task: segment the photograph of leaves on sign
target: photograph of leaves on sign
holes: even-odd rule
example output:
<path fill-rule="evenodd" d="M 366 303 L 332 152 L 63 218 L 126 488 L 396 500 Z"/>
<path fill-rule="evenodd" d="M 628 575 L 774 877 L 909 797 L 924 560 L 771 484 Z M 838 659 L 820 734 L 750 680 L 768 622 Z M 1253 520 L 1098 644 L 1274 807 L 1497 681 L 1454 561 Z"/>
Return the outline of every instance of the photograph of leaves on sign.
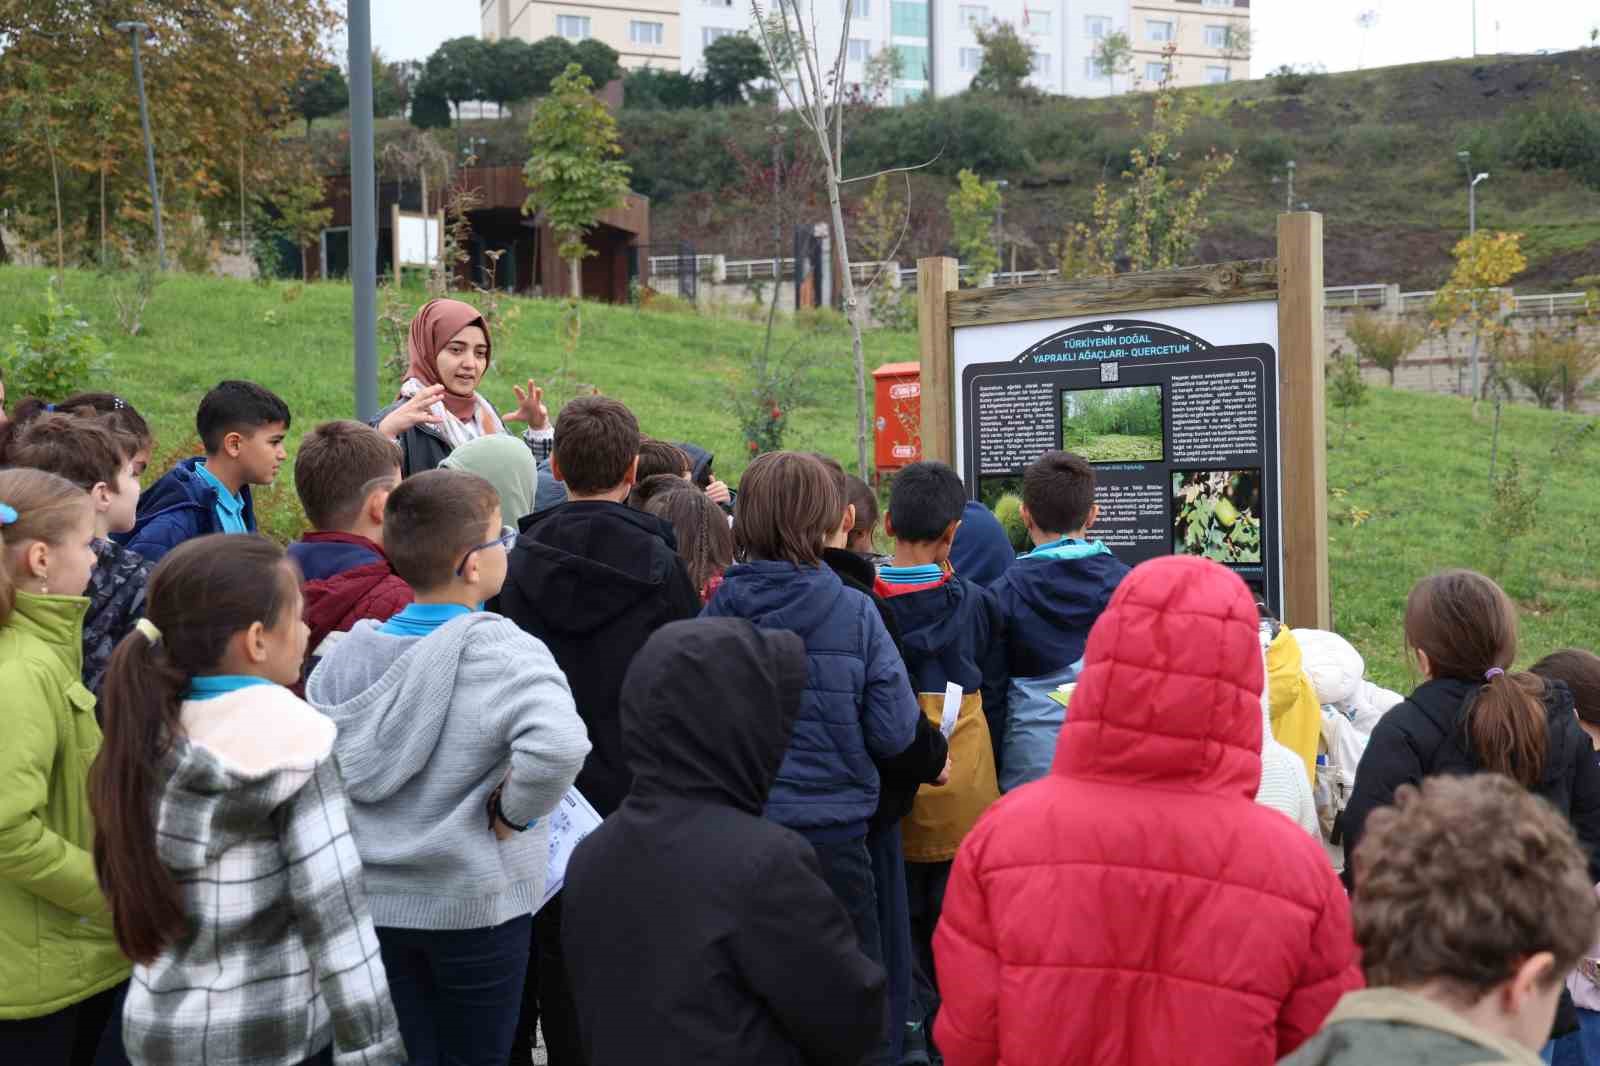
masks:
<path fill-rule="evenodd" d="M 1173 553 L 1201 556 L 1218 562 L 1237 564 L 1261 563 L 1262 559 L 1261 502 L 1261 471 L 1257 469 L 1173 471 L 1172 478 L 1174 512 Z"/>

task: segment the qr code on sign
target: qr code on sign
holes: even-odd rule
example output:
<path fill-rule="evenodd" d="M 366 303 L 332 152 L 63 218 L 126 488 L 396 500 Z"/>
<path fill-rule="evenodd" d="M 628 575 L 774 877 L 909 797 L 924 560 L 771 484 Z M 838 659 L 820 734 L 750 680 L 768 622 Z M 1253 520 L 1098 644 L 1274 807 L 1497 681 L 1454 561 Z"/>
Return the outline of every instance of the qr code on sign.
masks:
<path fill-rule="evenodd" d="M 1105 362 L 1100 364 L 1100 375 L 1102 383 L 1113 383 L 1119 381 L 1119 368 L 1120 364 L 1116 362 Z"/>

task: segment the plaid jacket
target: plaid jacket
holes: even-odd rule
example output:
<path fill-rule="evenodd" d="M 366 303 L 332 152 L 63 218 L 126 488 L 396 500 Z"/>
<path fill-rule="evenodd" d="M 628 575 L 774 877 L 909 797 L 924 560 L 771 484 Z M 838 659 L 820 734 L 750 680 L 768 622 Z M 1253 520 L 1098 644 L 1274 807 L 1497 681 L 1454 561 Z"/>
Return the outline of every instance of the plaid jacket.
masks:
<path fill-rule="evenodd" d="M 122 1019 L 126 1051 L 135 1066 L 182 1063 L 190 1066 L 295 1066 L 333 1043 L 336 1066 L 392 1066 L 406 1059 L 365 894 L 361 862 L 350 833 L 344 791 L 332 756 L 333 724 L 278 686 L 257 686 L 182 706 L 184 737 L 176 738 L 157 774 L 167 782 L 157 800 L 157 851 L 182 889 L 190 930 L 150 964 L 135 967 Z"/>

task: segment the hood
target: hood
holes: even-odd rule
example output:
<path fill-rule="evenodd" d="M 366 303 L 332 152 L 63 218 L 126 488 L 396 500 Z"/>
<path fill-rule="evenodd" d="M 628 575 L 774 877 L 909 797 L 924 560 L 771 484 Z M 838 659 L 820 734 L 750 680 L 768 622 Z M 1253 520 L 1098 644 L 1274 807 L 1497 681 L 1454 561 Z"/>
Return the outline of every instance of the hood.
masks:
<path fill-rule="evenodd" d="M 634 658 L 624 679 L 620 707 L 623 751 L 634 776 L 632 795 L 694 799 L 761 815 L 789 743 L 806 681 L 807 663 L 804 642 L 792 632 L 762 630 L 739 618 L 709 618 L 670 623 L 654 633 Z"/>
<path fill-rule="evenodd" d="M 387 559 L 381 560 L 340 572 L 328 578 L 306 582 L 303 588 L 304 606 L 303 616 L 313 633 L 334 629 L 374 592 L 376 588 L 395 575 Z"/>
<path fill-rule="evenodd" d="M 1293 629 L 1293 635 L 1301 651 L 1301 668 L 1310 679 L 1316 691 L 1318 702 L 1325 705 L 1343 704 L 1357 694 L 1364 677 L 1364 661 L 1360 653 L 1344 638 L 1336 633 L 1314 629 Z"/>
<path fill-rule="evenodd" d="M 194 469 L 204 461 L 204 457 L 192 457 L 177 464 L 141 494 L 136 510 L 137 522 L 142 522 L 164 512 L 180 509 L 209 509 L 215 506 L 216 491 Z M 248 486 L 241 493 L 248 501 Z"/>
<path fill-rule="evenodd" d="M 1108 594 L 1126 572 L 1125 566 L 1112 554 L 1103 552 L 1072 559 L 1062 559 L 1038 554 L 1022 557 L 1006 573 L 1006 579 L 1021 600 L 1047 622 L 1061 629 L 1086 629 L 1094 623 L 1107 599 Z"/>
<path fill-rule="evenodd" d="M 353 569 L 382 561 L 386 558 L 379 546 L 368 538 L 355 534 L 340 532 L 309 532 L 302 539 L 287 546 L 286 553 L 298 566 L 307 582 L 331 578 Z"/>
<path fill-rule="evenodd" d="M 971 620 L 963 611 L 964 601 L 972 589 L 962 581 L 948 580 L 939 586 L 894 597 L 895 616 L 901 628 L 902 646 L 908 657 L 913 653 L 926 658 L 939 658 L 945 649 L 956 645 L 960 639 L 962 625 L 971 625 Z"/>
<path fill-rule="evenodd" d="M 788 561 L 758 561 L 734 566 L 725 571 L 723 583 L 715 595 L 721 614 L 744 618 L 765 629 L 786 629 L 806 638 L 827 621 L 846 590 L 839 576 L 826 566 L 802 567 Z"/>
<path fill-rule="evenodd" d="M 1072 697 L 1070 714 L 1060 732 L 1053 772 L 1140 784 L 1182 785 L 1217 794 L 1253 799 L 1261 778 L 1261 694 L 1265 685 L 1256 605 L 1243 580 L 1220 565 L 1197 557 L 1164 557 L 1141 564 L 1124 579 L 1089 635 L 1082 672 Z"/>
<path fill-rule="evenodd" d="M 421 639 L 381 633 L 375 620 L 358 622 L 333 653 L 323 658 L 306 683 L 307 698 L 340 729 L 339 766 L 350 796 L 362 803 L 376 803 L 393 795 L 427 765 L 438 744 L 454 697 L 463 649 L 471 641 L 493 639 L 492 630 L 515 625 L 496 615 L 478 612 L 456 617 Z"/>
<path fill-rule="evenodd" d="M 163 863 L 175 872 L 198 870 L 218 860 L 223 852 L 246 838 L 266 832 L 281 807 L 313 777 L 319 764 L 330 756 L 336 733 L 334 724 L 280 686 L 254 686 L 210 700 L 184 702 L 181 716 L 185 735 L 174 739 L 161 768 L 164 781 L 157 810 L 157 849 Z"/>
<path fill-rule="evenodd" d="M 992 512 L 977 501 L 967 501 L 950 553 L 950 563 L 958 575 L 983 587 L 987 587 L 1009 570 L 1017 558 L 1002 525 Z"/>
<path fill-rule="evenodd" d="M 711 469 L 714 459 L 714 455 L 705 449 L 695 444 L 687 442 L 677 442 L 677 446 L 687 454 L 691 463 L 691 479 L 694 483 L 703 487 L 709 483 Z"/>
<path fill-rule="evenodd" d="M 602 628 L 643 601 L 660 595 L 670 578 L 675 558 L 670 527 L 657 517 L 609 501 L 573 501 L 529 517 L 510 555 L 507 580 L 530 602 L 539 604 L 541 613 L 553 630 L 581 635 Z"/>
<path fill-rule="evenodd" d="M 533 512 L 539 468 L 529 448 L 520 438 L 506 434 L 496 433 L 477 438 L 457 447 L 440 463 L 440 467 L 470 472 L 488 480 L 494 487 L 499 497 L 503 524 L 516 526 L 522 517 Z"/>

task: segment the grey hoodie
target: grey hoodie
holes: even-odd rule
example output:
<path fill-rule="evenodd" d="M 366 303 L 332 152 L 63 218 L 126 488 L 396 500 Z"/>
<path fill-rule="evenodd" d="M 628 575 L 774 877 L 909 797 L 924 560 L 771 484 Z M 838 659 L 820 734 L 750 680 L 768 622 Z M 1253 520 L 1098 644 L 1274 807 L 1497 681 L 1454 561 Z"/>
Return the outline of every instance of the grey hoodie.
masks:
<path fill-rule="evenodd" d="M 1465 1018 L 1423 997 L 1391 987 L 1378 987 L 1346 993 L 1315 1035 L 1295 1053 L 1280 1061 L 1279 1066 L 1402 1066 L 1539 1066 L 1541 1059 L 1535 1051 L 1471 1025 Z"/>
<path fill-rule="evenodd" d="M 549 831 L 543 821 L 573 782 L 591 747 L 565 678 L 544 644 L 500 616 L 479 612 L 455 618 L 425 637 L 385 634 L 377 622 L 361 621 L 320 663 L 307 682 L 307 700 L 339 727 L 335 753 L 350 798 L 352 827 L 363 860 L 374 921 L 377 926 L 435 930 L 486 928 L 534 911 L 543 895 Z M 488 827 L 486 804 L 491 791 L 504 780 L 502 810 L 514 822 L 542 819 L 535 827 L 502 844 Z"/>

